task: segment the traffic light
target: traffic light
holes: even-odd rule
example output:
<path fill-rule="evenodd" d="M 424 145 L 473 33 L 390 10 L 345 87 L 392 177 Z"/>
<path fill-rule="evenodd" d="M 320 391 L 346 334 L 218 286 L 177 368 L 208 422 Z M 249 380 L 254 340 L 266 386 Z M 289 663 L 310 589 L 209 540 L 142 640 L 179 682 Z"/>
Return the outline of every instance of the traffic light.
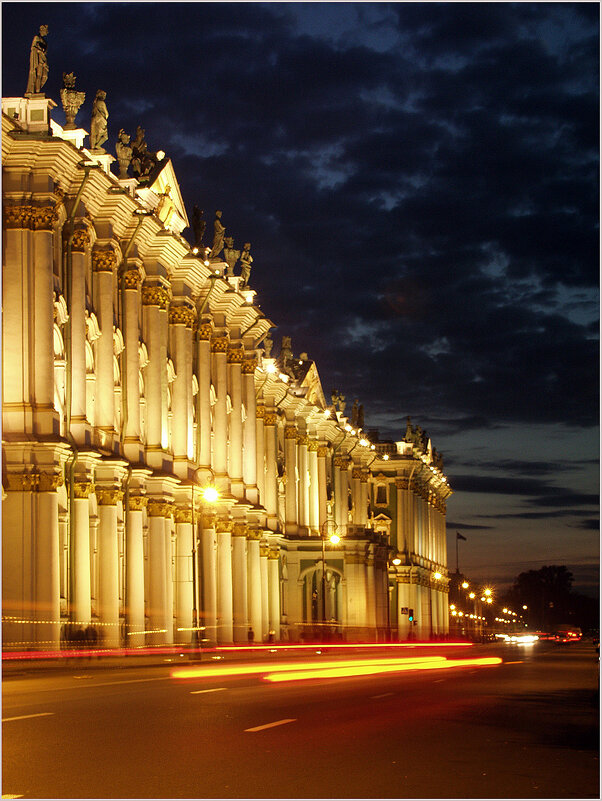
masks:
<path fill-rule="evenodd" d="M 414 619 L 414 611 L 413 609 L 409 609 L 409 622 L 412 623 Z"/>

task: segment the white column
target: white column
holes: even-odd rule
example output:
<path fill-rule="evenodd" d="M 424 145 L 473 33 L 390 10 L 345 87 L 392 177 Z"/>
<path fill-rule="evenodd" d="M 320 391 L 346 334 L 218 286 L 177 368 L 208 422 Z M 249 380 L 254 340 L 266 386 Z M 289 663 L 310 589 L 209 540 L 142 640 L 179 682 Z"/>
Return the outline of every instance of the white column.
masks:
<path fill-rule="evenodd" d="M 232 407 L 229 417 L 229 447 L 228 470 L 232 494 L 241 500 L 244 496 L 242 451 L 243 447 L 242 402 L 242 378 L 241 369 L 244 352 L 241 347 L 228 349 L 227 360 L 229 379 L 229 391 Z"/>
<path fill-rule="evenodd" d="M 199 465 L 210 469 L 212 463 L 211 456 L 211 400 L 210 396 L 211 380 L 211 356 L 210 349 L 211 325 L 203 322 L 198 328 L 197 357 L 197 377 L 199 388 L 197 403 L 197 429 Z"/>
<path fill-rule="evenodd" d="M 99 620 L 103 625 L 100 629 L 103 644 L 108 647 L 117 647 L 120 641 L 119 618 L 119 548 L 117 526 L 117 503 L 123 499 L 123 491 L 113 488 L 97 488 L 96 492 L 98 507 L 99 525 L 98 529 L 99 571 L 98 599 L 98 614 Z"/>
<path fill-rule="evenodd" d="M 96 308 L 100 332 L 100 336 L 96 343 L 96 373 L 95 410 L 95 425 L 106 432 L 112 432 L 114 427 L 114 369 L 113 365 L 114 353 L 113 328 L 114 324 L 113 292 L 116 261 L 115 252 L 112 249 L 92 252 L 92 264 L 95 276 L 97 293 Z"/>
<path fill-rule="evenodd" d="M 148 604 L 149 630 L 156 633 L 150 635 L 148 642 L 157 644 L 166 642 L 164 629 L 167 597 L 166 596 L 166 572 L 165 525 L 164 521 L 167 504 L 161 500 L 149 499 L 148 504 L 148 567 L 149 571 Z"/>
<path fill-rule="evenodd" d="M 269 631 L 273 631 L 275 640 L 280 640 L 280 591 L 279 568 L 279 552 L 277 548 L 270 548 L 268 554 L 268 621 Z"/>
<path fill-rule="evenodd" d="M 268 515 L 268 525 L 271 530 L 276 530 L 278 518 L 277 497 L 277 459 L 276 436 L 277 413 L 272 409 L 266 408 L 264 416 L 265 446 L 265 500 L 264 505 Z"/>
<path fill-rule="evenodd" d="M 234 523 L 232 537 L 232 579 L 233 601 L 233 642 L 246 643 L 248 636 L 248 598 L 247 575 L 247 542 L 246 538 L 247 526 L 241 523 Z"/>
<path fill-rule="evenodd" d="M 321 529 L 327 519 L 327 477 L 326 460 L 328 453 L 328 446 L 320 444 L 317 451 L 318 471 L 318 480 L 319 524 L 319 529 Z"/>
<path fill-rule="evenodd" d="M 285 465 L 286 473 L 285 496 L 285 528 L 286 534 L 296 534 L 298 530 L 297 480 L 297 428 L 292 422 L 286 422 L 284 432 Z"/>
<path fill-rule="evenodd" d="M 232 538 L 231 531 L 232 523 L 228 521 L 218 521 L 217 529 L 217 644 L 233 643 L 233 598 L 232 575 Z"/>
<path fill-rule="evenodd" d="M 51 621 L 35 626 L 34 637 L 44 648 L 58 647 L 60 638 L 60 591 L 58 498 L 56 490 L 61 479 L 60 475 L 52 473 L 40 473 L 37 497 L 37 524 L 35 532 L 35 563 L 33 567 L 35 578 L 35 598 L 34 613 L 38 620 Z"/>
<path fill-rule="evenodd" d="M 308 450 L 309 440 L 307 435 L 301 434 L 297 438 L 298 446 L 298 473 L 299 477 L 298 488 L 298 519 L 299 525 L 303 530 L 303 534 L 309 534 L 309 528 L 310 502 L 309 459 Z"/>
<path fill-rule="evenodd" d="M 91 622 L 91 584 L 90 549 L 89 495 L 93 490 L 93 485 L 87 481 L 75 481 L 74 487 L 73 513 L 74 517 L 72 551 L 72 585 L 73 589 L 72 608 L 73 619 L 77 624 L 85 626 Z"/>
<path fill-rule="evenodd" d="M 125 411 L 125 453 L 128 458 L 138 460 L 139 456 L 140 428 L 140 397 L 139 380 L 140 368 L 139 345 L 139 291 L 140 276 L 137 269 L 130 269 L 122 277 L 124 304 L 124 346 L 123 358 L 126 363 L 121 375 L 122 387 L 122 395 L 126 395 Z"/>
<path fill-rule="evenodd" d="M 260 563 L 261 585 L 261 603 L 262 617 L 260 641 L 266 640 L 269 632 L 269 585 L 268 556 L 269 550 L 268 545 L 262 542 L 260 545 Z"/>
<path fill-rule="evenodd" d="M 247 584 L 248 592 L 248 604 L 249 624 L 253 629 L 255 640 L 261 642 L 262 636 L 262 602 L 261 581 L 260 550 L 259 533 L 255 531 L 249 531 L 247 537 L 247 558 L 248 580 Z"/>
<path fill-rule="evenodd" d="M 360 525 L 361 509 L 361 483 L 362 471 L 360 466 L 352 464 L 352 479 L 351 483 L 352 493 L 352 520 L 354 525 Z"/>
<path fill-rule="evenodd" d="M 173 508 L 170 503 L 168 506 L 168 515 L 164 518 L 165 532 L 165 569 L 166 573 L 165 578 L 166 593 L 164 627 L 166 629 L 165 644 L 172 644 L 174 641 L 174 583 L 173 560 L 172 519 Z"/>
<path fill-rule="evenodd" d="M 366 561 L 366 576 L 367 598 L 367 611 L 365 623 L 370 629 L 368 636 L 374 639 L 377 622 L 376 612 L 377 598 L 376 578 L 375 573 L 374 557 L 371 552 Z"/>
<path fill-rule="evenodd" d="M 320 506 L 319 483 L 318 454 L 319 442 L 310 439 L 308 452 L 309 492 L 309 525 L 311 533 L 319 530 L 320 524 Z"/>
<path fill-rule="evenodd" d="M 186 506 L 176 509 L 175 595 L 176 641 L 187 644 L 192 641 L 193 576 L 193 534 L 192 511 L 189 502 Z"/>
<path fill-rule="evenodd" d="M 144 286 L 142 293 L 144 330 L 144 337 L 148 352 L 149 361 L 145 369 L 144 381 L 146 405 L 146 440 L 147 462 L 152 466 L 158 468 L 162 467 L 163 457 L 162 450 L 168 447 L 167 411 L 167 308 L 169 300 L 168 291 L 161 286 Z"/>
<path fill-rule="evenodd" d="M 217 537 L 215 529 L 216 519 L 214 514 L 202 514 L 202 595 L 203 625 L 205 626 L 204 637 L 210 644 L 215 644 L 217 640 Z"/>
<path fill-rule="evenodd" d="M 88 232 L 83 229 L 79 229 L 74 237 L 72 251 L 71 301 L 69 310 L 71 333 L 71 430 L 78 444 L 85 443 L 86 411 L 86 272 L 87 251 L 89 240 Z"/>
<path fill-rule="evenodd" d="M 408 511 L 410 491 L 409 490 L 409 480 L 405 477 L 400 477 L 395 480 L 396 492 L 396 543 L 398 551 L 403 554 L 409 555 L 411 550 L 409 542 L 410 534 L 408 524 Z"/>
<path fill-rule="evenodd" d="M 266 508 L 265 491 L 266 463 L 266 448 L 265 439 L 264 420 L 265 408 L 263 404 L 256 405 L 256 452 L 256 477 L 258 496 L 258 503 Z M 252 500 L 250 496 L 248 500 Z"/>
<path fill-rule="evenodd" d="M 258 453 L 256 403 L 254 376 L 257 363 L 255 359 L 247 359 L 242 363 L 243 387 L 243 393 L 246 416 L 243 426 L 243 479 L 245 487 L 245 495 L 247 500 L 254 504 L 259 504 L 259 498 L 257 468 L 257 457 Z M 263 446 L 260 454 L 263 456 Z"/>
<path fill-rule="evenodd" d="M 227 463 L 228 421 L 227 410 L 227 353 L 228 339 L 224 337 L 216 337 L 211 341 L 212 355 L 212 376 L 217 399 L 213 409 L 213 467 L 216 477 L 216 482 L 220 490 L 228 492 Z"/>
<path fill-rule="evenodd" d="M 193 459 L 193 408 L 192 385 L 192 327 L 195 315 L 192 309 L 185 305 L 171 307 L 169 313 L 171 352 L 173 357 L 176 376 L 172 388 L 171 442 L 177 474 L 182 478 L 187 478 L 187 461 Z"/>
<path fill-rule="evenodd" d="M 147 500 L 144 496 L 130 494 L 126 501 L 126 619 L 127 629 L 126 646 L 135 647 L 146 644 L 144 633 L 145 627 L 144 580 L 143 524 L 142 517 Z"/>
<path fill-rule="evenodd" d="M 397 615 L 396 622 L 399 640 L 403 641 L 408 639 L 410 630 L 409 613 L 409 609 L 412 608 L 413 603 L 410 590 L 410 579 L 409 572 L 397 576 Z M 408 610 L 402 613 L 402 608 Z"/>
<path fill-rule="evenodd" d="M 360 482 L 360 508 L 358 514 L 358 521 L 360 525 L 366 526 L 368 521 L 368 501 L 369 473 L 365 471 L 362 471 Z"/>

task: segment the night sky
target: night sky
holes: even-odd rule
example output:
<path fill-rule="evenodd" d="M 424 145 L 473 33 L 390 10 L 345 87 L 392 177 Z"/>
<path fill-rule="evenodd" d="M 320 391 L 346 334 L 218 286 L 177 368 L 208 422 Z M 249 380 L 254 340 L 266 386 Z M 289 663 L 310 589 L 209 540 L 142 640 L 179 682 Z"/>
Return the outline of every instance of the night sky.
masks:
<path fill-rule="evenodd" d="M 366 428 L 378 428 L 382 438 L 402 439 L 407 414 L 427 431 L 442 456 L 454 494 L 448 503 L 449 568 L 455 570 L 455 531 L 461 532 L 460 569 L 474 580 L 488 580 L 501 588 L 521 571 L 565 563 L 575 574 L 577 590 L 598 592 L 599 392 L 599 7 L 597 3 L 452 4 L 424 3 L 109 3 L 4 3 L 3 8 L 3 96 L 21 96 L 26 88 L 30 43 L 40 24 L 47 23 L 50 76 L 44 89 L 58 104 L 63 72 L 74 72 L 87 98 L 76 121 L 88 131 L 95 90 L 107 91 L 110 153 L 121 127 L 132 134 L 142 124 L 150 151 L 163 149 L 173 161 L 190 218 L 195 203 L 204 209 L 210 232 L 216 208 L 238 247 L 250 240 L 254 262 L 251 283 L 263 312 L 279 326 L 272 334 L 277 354 L 282 335 L 291 335 L 293 352 L 315 358 L 327 397 L 333 387 L 364 404 Z"/>

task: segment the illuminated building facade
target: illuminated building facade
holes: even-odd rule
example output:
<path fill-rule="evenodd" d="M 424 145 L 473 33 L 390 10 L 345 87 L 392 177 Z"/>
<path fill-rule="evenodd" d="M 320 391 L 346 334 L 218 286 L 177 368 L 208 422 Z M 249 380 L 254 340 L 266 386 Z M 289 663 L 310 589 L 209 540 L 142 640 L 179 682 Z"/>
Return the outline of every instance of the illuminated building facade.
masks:
<path fill-rule="evenodd" d="M 3 100 L 3 501 L 2 505 L 3 635 L 5 647 L 53 647 L 91 626 L 106 646 L 139 646 L 202 641 L 217 644 L 253 641 L 314 639 L 325 635 L 350 640 L 443 636 L 448 632 L 445 501 L 451 492 L 431 443 L 409 425 L 403 442 L 371 444 L 340 398 L 326 401 L 315 363 L 304 354 L 294 358 L 287 342 L 275 360 L 266 339 L 273 325 L 255 305 L 255 293 L 223 258 L 193 251 L 181 234 L 189 224 L 171 160 L 163 158 L 145 179 L 117 178 L 111 171 L 112 155 L 84 148 L 85 130 L 63 128 L 50 118 L 54 102 L 41 94 Z M 220 492 L 212 502 L 204 492 L 210 486 Z"/>

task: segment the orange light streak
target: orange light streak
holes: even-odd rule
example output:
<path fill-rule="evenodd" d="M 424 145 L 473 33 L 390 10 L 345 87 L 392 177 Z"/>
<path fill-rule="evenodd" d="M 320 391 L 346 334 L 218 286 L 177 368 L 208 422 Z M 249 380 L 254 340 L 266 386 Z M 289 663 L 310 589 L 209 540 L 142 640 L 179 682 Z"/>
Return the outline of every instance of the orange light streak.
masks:
<path fill-rule="evenodd" d="M 365 666 L 355 665 L 346 667 L 309 669 L 287 672 L 272 673 L 262 676 L 263 681 L 277 682 L 346 677 L 372 675 L 417 670 L 440 669 L 458 667 L 472 667 L 477 666 L 481 667 L 501 664 L 503 659 L 496 657 L 485 657 L 477 659 L 455 660 L 448 660 L 443 657 L 437 662 L 432 662 L 427 659 L 414 661 L 412 665 L 399 662 L 391 666 L 374 664 Z"/>
<path fill-rule="evenodd" d="M 218 667 L 209 666 L 171 669 L 170 677 L 176 679 L 209 678 L 231 676 L 246 676 L 270 673 L 305 671 L 314 673 L 314 669 L 309 665 L 307 661 L 301 662 L 276 662 L 257 665 L 222 665 Z M 315 669 L 320 671 L 330 669 L 334 670 L 345 667 L 362 666 L 368 667 L 389 666 L 393 667 L 402 664 L 412 664 L 435 663 L 443 665 L 446 661 L 444 656 L 431 656 L 427 657 L 408 657 L 401 661 L 397 658 L 370 659 L 335 661 L 321 661 Z"/>

